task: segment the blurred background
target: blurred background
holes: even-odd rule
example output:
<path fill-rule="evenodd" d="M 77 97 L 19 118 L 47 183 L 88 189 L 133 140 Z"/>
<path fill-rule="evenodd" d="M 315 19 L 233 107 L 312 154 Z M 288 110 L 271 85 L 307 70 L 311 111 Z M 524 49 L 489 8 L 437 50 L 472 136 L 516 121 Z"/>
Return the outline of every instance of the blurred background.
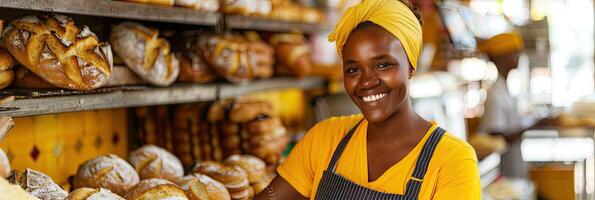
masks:
<path fill-rule="evenodd" d="M 74 189 L 68 180 L 84 161 L 106 154 L 114 154 L 126 159 L 129 152 L 147 144 L 154 144 L 176 155 L 188 173 L 196 162 L 211 160 L 222 162 L 234 154 L 252 154 L 266 163 L 269 182 L 274 176 L 274 169 L 311 126 L 328 117 L 360 113 L 343 90 L 341 63 L 333 45 L 326 39 L 345 9 L 359 1 L 355 0 L 214 0 L 175 1 L 171 0 L 117 1 L 96 0 L 34 1 L 0 0 L 0 29 L 5 28 L 0 52 L 13 57 L 11 66 L 2 68 L 12 78 L 3 80 L 0 105 L 0 146 L 9 169 L 22 170 L 28 168 L 38 170 L 48 175 L 67 191 Z M 469 142 L 477 152 L 484 199 L 595 199 L 595 59 L 594 2 L 590 0 L 410 0 L 423 14 L 423 47 L 416 73 L 409 83 L 409 92 L 416 112 L 426 119 L 435 121 L 453 134 Z M 15 52 L 14 40 L 7 32 L 14 31 L 19 18 L 31 15 L 46 15 L 52 13 L 65 14 L 79 26 L 88 25 L 100 42 L 112 43 L 113 65 L 111 76 L 98 86 L 78 88 L 57 84 L 56 77 L 46 75 L 34 65 L 22 61 Z M 144 69 L 133 60 L 145 57 L 118 49 L 117 43 L 128 45 L 141 44 L 139 50 L 154 48 L 144 44 L 149 40 L 112 37 L 119 23 L 130 21 L 148 27 L 147 35 L 156 34 L 172 47 L 159 56 L 174 56 L 180 63 L 166 64 L 179 71 L 161 81 L 154 79 L 159 73 Z M 504 74 L 496 56 L 481 48 L 502 33 L 515 33 L 523 46 L 504 53 L 516 54 Z M 165 66 L 155 64 L 154 69 Z M 3 160 L 0 154 L 0 170 Z"/>

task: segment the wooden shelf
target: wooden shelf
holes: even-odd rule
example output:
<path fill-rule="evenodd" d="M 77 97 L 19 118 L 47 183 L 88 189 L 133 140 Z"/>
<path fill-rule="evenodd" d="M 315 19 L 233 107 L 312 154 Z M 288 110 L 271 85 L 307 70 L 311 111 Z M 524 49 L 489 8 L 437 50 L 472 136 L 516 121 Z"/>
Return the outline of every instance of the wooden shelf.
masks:
<path fill-rule="evenodd" d="M 292 22 L 276 20 L 259 17 L 245 16 L 234 15 L 232 16 L 225 16 L 225 22 L 227 27 L 233 29 L 244 29 L 265 31 L 280 32 L 291 32 L 314 33 L 319 33 L 324 32 L 331 31 L 333 27 L 323 24 L 318 24 L 298 22 Z"/>
<path fill-rule="evenodd" d="M 138 91 L 120 91 L 105 93 L 47 97 L 18 99 L 1 107 L 0 108 L 15 108 L 12 110 L 0 111 L 0 116 L 8 116 L 17 117 L 89 110 L 135 107 L 139 106 L 162 105 L 193 102 L 210 101 L 220 98 L 227 98 L 239 96 L 253 92 L 296 87 L 304 89 L 312 89 L 324 86 L 324 79 L 311 77 L 298 80 L 291 78 L 282 77 L 255 81 L 244 85 L 222 84 L 176 84 L 170 87 L 163 88 L 149 87 L 144 90 Z"/>
<path fill-rule="evenodd" d="M 152 21 L 178 23 L 201 25 L 216 25 L 220 20 L 222 14 L 216 13 L 207 13 L 195 10 L 184 8 L 168 7 L 146 4 L 116 1 L 102 0 L 0 0 L 0 7 L 7 8 L 63 13 L 83 15 L 108 17 Z"/>

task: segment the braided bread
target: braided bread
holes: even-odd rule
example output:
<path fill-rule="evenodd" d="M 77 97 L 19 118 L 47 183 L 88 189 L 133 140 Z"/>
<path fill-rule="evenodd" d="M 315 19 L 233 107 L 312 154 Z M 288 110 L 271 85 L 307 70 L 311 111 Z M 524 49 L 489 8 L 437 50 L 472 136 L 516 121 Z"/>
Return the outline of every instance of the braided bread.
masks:
<path fill-rule="evenodd" d="M 62 88 L 78 90 L 89 90 L 98 88 L 104 85 L 107 81 L 111 72 L 112 66 L 112 55 L 109 45 L 100 43 L 94 33 L 91 32 L 87 26 L 80 28 L 73 22 L 71 18 L 61 15 L 53 14 L 54 15 L 36 17 L 30 16 L 15 20 L 6 29 L 3 34 L 5 47 L 14 57 L 17 61 L 36 74 L 48 82 Z"/>
<path fill-rule="evenodd" d="M 124 22 L 114 27 L 111 32 L 110 41 L 116 54 L 123 59 L 124 63 L 134 71 L 135 73 L 148 82 L 157 86 L 167 86 L 172 84 L 176 79 L 179 73 L 179 61 L 170 51 L 170 45 L 168 41 L 163 38 L 159 38 L 158 30 L 146 27 L 138 23 Z"/>

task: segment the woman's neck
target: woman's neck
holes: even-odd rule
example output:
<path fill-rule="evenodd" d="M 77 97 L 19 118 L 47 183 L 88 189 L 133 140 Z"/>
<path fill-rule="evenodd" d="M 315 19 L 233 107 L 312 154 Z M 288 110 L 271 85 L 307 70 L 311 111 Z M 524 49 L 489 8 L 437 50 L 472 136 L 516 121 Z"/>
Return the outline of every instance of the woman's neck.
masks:
<path fill-rule="evenodd" d="M 431 126 L 431 123 L 425 120 L 418 115 L 413 110 L 411 105 L 407 102 L 403 107 L 398 110 L 391 116 L 385 120 L 381 122 L 368 122 L 368 139 L 375 139 L 373 138 L 382 139 L 399 138 L 399 140 L 405 140 L 413 138 L 418 138 L 420 134 L 424 134 L 427 129 Z"/>

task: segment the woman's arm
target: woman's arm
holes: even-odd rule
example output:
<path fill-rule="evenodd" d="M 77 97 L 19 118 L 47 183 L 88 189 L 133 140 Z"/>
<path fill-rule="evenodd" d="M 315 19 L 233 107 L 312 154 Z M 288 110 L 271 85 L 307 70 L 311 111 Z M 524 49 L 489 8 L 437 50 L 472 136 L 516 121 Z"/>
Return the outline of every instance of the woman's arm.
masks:
<path fill-rule="evenodd" d="M 276 176 L 273 180 L 263 191 L 256 195 L 255 200 L 275 200 L 296 199 L 309 199 L 301 195 L 297 190 L 296 190 L 284 179 L 280 176 Z"/>

